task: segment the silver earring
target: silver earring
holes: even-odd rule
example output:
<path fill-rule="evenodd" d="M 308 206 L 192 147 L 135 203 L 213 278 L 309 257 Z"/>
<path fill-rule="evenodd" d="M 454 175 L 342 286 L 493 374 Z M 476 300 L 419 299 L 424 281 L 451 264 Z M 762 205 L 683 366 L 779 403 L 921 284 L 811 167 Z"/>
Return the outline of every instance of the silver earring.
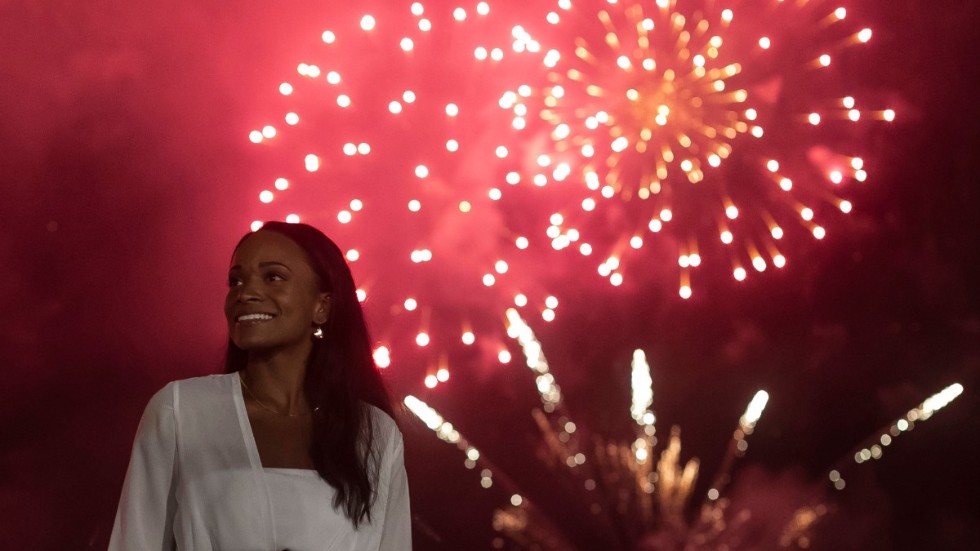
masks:
<path fill-rule="evenodd" d="M 316 327 L 313 333 L 313 337 L 317 339 L 323 339 L 324 336 L 323 331 L 321 326 L 316 326 Z"/>

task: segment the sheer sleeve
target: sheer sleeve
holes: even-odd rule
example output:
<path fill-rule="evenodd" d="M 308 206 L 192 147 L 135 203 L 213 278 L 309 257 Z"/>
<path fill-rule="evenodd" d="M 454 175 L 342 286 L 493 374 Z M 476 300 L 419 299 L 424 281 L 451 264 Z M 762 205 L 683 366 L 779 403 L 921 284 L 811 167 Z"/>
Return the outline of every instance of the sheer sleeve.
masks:
<path fill-rule="evenodd" d="M 403 441 L 396 429 L 394 438 L 395 442 L 391 454 L 390 468 L 388 472 L 388 488 L 385 508 L 384 523 L 379 547 L 379 551 L 410 551 L 412 547 L 411 534 L 411 520 L 407 476 L 404 464 L 404 448 Z"/>
<path fill-rule="evenodd" d="M 176 548 L 173 527 L 173 521 L 176 504 L 174 485 L 177 472 L 176 454 L 177 448 L 175 419 L 176 393 L 175 383 L 170 383 L 151 398 L 140 421 L 122 491 L 109 544 L 108 551 L 169 551 Z"/>

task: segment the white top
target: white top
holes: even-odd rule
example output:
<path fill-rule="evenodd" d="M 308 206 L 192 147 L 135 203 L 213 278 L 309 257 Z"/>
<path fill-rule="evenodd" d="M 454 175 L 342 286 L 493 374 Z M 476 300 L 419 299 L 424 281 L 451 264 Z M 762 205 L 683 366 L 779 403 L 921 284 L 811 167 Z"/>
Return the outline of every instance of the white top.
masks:
<path fill-rule="evenodd" d="M 332 507 L 334 491 L 315 471 L 299 469 L 263 469 L 250 427 L 237 373 L 174 381 L 152 396 L 140 422 L 110 541 L 109 551 L 221 550 L 252 551 L 382 551 L 411 550 L 411 538 L 407 477 L 404 469 L 402 437 L 391 417 L 372 407 L 376 438 L 372 444 L 379 451 L 380 467 L 371 523 L 364 522 L 356 531 L 345 515 Z"/>

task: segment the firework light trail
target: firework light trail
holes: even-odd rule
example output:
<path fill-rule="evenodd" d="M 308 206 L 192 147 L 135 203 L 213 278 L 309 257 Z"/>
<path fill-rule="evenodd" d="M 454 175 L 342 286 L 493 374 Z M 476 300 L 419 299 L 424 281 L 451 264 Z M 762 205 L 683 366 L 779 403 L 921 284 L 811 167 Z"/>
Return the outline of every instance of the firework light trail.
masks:
<path fill-rule="evenodd" d="M 830 502 L 811 495 L 803 499 L 809 503 L 795 508 L 778 529 L 766 531 L 752 525 L 753 511 L 726 497 L 726 488 L 732 480 L 735 460 L 744 455 L 748 447 L 747 438 L 757 426 L 770 396 L 762 389 L 754 395 L 738 422 L 720 467 L 693 519 L 688 514 L 700 467 L 697 457 L 682 463 L 680 429 L 675 426 L 665 444 L 659 446 L 655 436 L 652 380 L 645 354 L 640 349 L 633 353 L 629 413 L 637 423 L 634 442 L 621 442 L 592 431 L 593 448 L 585 449 L 578 436 L 589 429 L 570 421 L 541 346 L 529 325 L 512 309 L 507 312 L 510 336 L 518 342 L 533 373 L 542 407 L 531 412 L 542 434 L 542 445 L 548 450 L 547 456 L 537 455 L 551 470 L 576 481 L 562 487 L 575 489 L 562 502 L 565 509 L 585 504 L 597 522 L 594 533 L 602 535 L 605 549 L 691 549 L 806 548 L 812 543 L 819 520 L 833 511 Z M 442 440 L 464 451 L 467 469 L 480 469 L 480 485 L 487 489 L 494 487 L 494 480 L 502 480 L 507 503 L 494 512 L 492 524 L 499 536 L 493 548 L 505 548 L 504 537 L 512 549 L 573 550 L 570 526 L 541 512 L 526 492 L 465 440 L 452 425 L 421 400 L 409 395 L 403 403 Z M 853 462 L 859 464 L 882 458 L 882 449 L 961 395 L 964 387 L 957 382 L 923 401 L 904 416 L 874 434 L 855 454 Z M 843 491 L 845 484 L 838 468 L 828 474 L 835 488 Z"/>

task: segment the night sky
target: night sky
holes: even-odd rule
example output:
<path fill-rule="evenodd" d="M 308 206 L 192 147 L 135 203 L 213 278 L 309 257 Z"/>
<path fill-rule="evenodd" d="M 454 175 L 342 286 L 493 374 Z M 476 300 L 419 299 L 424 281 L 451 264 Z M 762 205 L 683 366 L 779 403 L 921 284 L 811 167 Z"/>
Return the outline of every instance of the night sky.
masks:
<path fill-rule="evenodd" d="M 876 31 L 868 55 L 845 69 L 868 90 L 882 91 L 900 115 L 894 126 L 862 135 L 874 182 L 856 193 L 854 214 L 833 218 L 827 239 L 795 241 L 789 266 L 737 284 L 725 273 L 706 272 L 690 301 L 678 299 L 674 271 L 616 290 L 605 284 L 568 284 L 556 322 L 532 323 L 578 424 L 609 439 L 630 439 L 629 364 L 634 348 L 644 348 L 652 366 L 659 431 L 681 426 L 684 458 L 701 458 L 698 496 L 706 490 L 739 417 L 755 390 L 765 388 L 772 398 L 735 473 L 732 500 L 755 508 L 763 524 L 808 497 L 824 497 L 835 511 L 816 529 L 812 549 L 975 549 L 980 541 L 980 443 L 980 283 L 977 156 L 980 145 L 976 29 L 980 27 L 980 5 L 964 0 L 864 2 L 849 3 Z M 221 371 L 225 335 L 221 305 L 230 250 L 252 220 L 262 217 L 255 174 L 270 174 L 269 160 L 246 137 L 270 112 L 276 86 L 325 27 L 323 7 L 313 1 L 261 2 L 66 2 L 0 2 L 0 100 L 3 116 L 0 150 L 0 261 L 8 268 L 0 286 L 3 320 L 0 343 L 5 359 L 0 396 L 0 540 L 10 549 L 100 549 L 106 546 L 135 428 L 148 398 L 167 381 Z M 407 353 L 386 372 L 395 397 L 416 393 L 437 409 L 553 518 L 575 518 L 574 495 L 558 470 L 546 469 L 538 458 L 540 436 L 529 413 L 538 403 L 531 375 L 516 361 L 503 367 L 479 352 L 453 355 L 453 379 L 431 392 L 419 387 L 422 357 Z M 418 550 L 490 549 L 492 513 L 510 498 L 499 486 L 485 491 L 458 453 L 407 414 L 402 421 Z M 836 493 L 825 479 L 828 468 L 852 457 L 857 444 L 954 381 L 965 386 L 964 396 L 896 442 L 874 465 L 852 465 L 846 491 Z M 544 286 L 587 280 L 578 265 L 553 263 L 540 272 Z M 367 312 L 376 335 L 390 333 L 389 309 L 367 303 Z M 591 550 L 587 525 L 569 522 L 568 538 Z M 459 302 L 466 293 L 437 280 L 443 303 Z M 368 199 L 390 192 L 379 179 L 364 187 Z M 400 236 L 371 234 L 376 242 L 399 244 Z M 382 81 L 386 68 L 360 61 Z M 384 280 L 355 265 L 355 276 Z M 357 235 L 334 235 L 343 246 Z M 364 13 L 385 2 L 364 2 Z M 498 322 L 502 310 L 484 314 Z"/>

